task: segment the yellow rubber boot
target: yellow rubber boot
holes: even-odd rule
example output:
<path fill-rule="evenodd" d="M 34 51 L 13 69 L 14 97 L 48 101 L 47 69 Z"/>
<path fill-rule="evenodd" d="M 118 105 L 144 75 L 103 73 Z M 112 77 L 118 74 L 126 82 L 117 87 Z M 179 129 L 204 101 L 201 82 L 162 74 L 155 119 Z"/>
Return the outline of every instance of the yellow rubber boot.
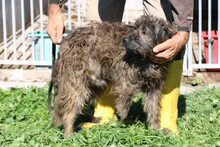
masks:
<path fill-rule="evenodd" d="M 85 128 L 89 128 L 95 125 L 104 124 L 110 123 L 108 122 L 112 120 L 117 120 L 117 116 L 115 114 L 115 100 L 116 96 L 111 93 L 112 87 L 112 86 L 110 83 L 107 88 L 106 88 L 104 92 L 101 96 L 96 98 L 96 102 L 95 106 L 94 115 L 92 116 L 101 118 L 100 122 L 98 123 L 85 123 L 81 124 L 81 127 Z"/>
<path fill-rule="evenodd" d="M 178 109 L 178 105 L 179 89 L 181 80 L 182 72 L 182 68 L 183 60 L 173 60 L 169 66 L 169 73 L 166 79 L 164 87 L 162 91 L 163 95 L 161 103 L 160 118 L 160 125 L 162 128 L 166 128 L 172 131 L 173 133 L 178 134 L 177 125 Z"/>

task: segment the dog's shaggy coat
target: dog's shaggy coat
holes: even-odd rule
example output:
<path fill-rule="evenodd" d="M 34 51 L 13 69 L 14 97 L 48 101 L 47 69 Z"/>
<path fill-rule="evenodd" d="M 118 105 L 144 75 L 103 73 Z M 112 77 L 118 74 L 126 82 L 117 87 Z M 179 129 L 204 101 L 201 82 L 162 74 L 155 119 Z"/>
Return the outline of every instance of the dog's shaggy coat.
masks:
<path fill-rule="evenodd" d="M 147 115 L 147 121 L 149 125 L 158 128 L 159 126 L 159 105 L 161 98 L 161 90 L 167 71 L 167 64 L 160 65 L 152 62 L 149 57 L 153 54 L 153 47 L 172 37 L 176 32 L 176 28 L 166 21 L 152 16 L 141 16 L 132 27 L 116 23 L 91 23 L 91 27 L 83 27 L 77 29 L 63 40 L 59 50 L 59 56 L 57 61 L 54 66 L 53 73 L 53 81 L 55 85 L 55 96 L 53 117 L 53 121 L 57 122 L 61 121 L 64 126 L 64 134 L 69 137 L 73 131 L 73 125 L 77 117 L 82 111 L 90 98 L 93 98 L 101 94 L 109 82 L 113 85 L 112 91 L 117 97 L 115 103 L 116 111 L 121 119 L 125 119 L 127 115 L 132 102 L 132 98 L 137 90 L 140 90 L 143 94 L 143 108 Z"/>

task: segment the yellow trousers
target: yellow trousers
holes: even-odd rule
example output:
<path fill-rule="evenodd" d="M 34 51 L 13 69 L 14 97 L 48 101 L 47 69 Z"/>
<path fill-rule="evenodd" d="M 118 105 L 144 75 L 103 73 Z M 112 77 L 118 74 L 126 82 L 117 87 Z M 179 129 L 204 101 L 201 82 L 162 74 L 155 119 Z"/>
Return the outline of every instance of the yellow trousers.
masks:
<path fill-rule="evenodd" d="M 115 114 L 115 100 L 116 96 L 112 94 L 111 95 L 111 91 L 112 85 L 108 85 L 104 92 L 101 96 L 96 98 L 94 114 L 93 116 L 96 117 L 101 118 L 100 122 L 98 123 L 84 123 L 79 125 L 84 128 L 89 128 L 95 125 L 103 124 L 107 124 L 109 121 L 113 120 L 117 120 L 117 116 Z"/>
<path fill-rule="evenodd" d="M 178 133 L 177 128 L 178 107 L 179 89 L 181 80 L 182 72 L 182 68 L 183 60 L 173 60 L 169 66 L 169 73 L 166 78 L 165 84 L 162 91 L 163 95 L 161 103 L 160 120 L 160 124 L 161 128 L 167 128 L 173 132 L 177 134 Z"/>
<path fill-rule="evenodd" d="M 178 104 L 179 90 L 181 80 L 183 60 L 173 60 L 169 66 L 169 73 L 166 78 L 165 83 L 165 84 L 162 91 L 163 95 L 161 103 L 160 118 L 160 124 L 161 128 L 166 128 L 177 134 L 178 133 L 177 128 L 178 107 L 177 109 Z M 111 85 L 109 85 L 102 96 L 97 98 L 96 99 L 96 103 L 94 113 L 94 117 L 101 117 L 101 120 L 99 124 L 105 124 L 109 122 L 109 120 L 116 120 L 117 118 L 115 114 L 114 104 L 115 96 L 111 94 Z M 81 126 L 86 127 L 90 127 L 97 124 L 93 123 L 86 123 Z"/>

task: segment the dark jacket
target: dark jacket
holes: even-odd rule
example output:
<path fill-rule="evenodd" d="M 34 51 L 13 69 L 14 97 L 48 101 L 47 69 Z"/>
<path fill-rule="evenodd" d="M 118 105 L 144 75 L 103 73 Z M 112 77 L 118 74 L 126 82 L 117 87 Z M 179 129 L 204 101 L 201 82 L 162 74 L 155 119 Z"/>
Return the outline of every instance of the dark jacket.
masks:
<path fill-rule="evenodd" d="M 191 26 L 193 18 L 193 12 L 194 4 L 194 0 L 170 0 L 171 5 L 172 9 L 172 11 L 174 19 L 173 24 L 177 26 L 178 26 L 179 30 L 189 31 L 191 30 Z"/>

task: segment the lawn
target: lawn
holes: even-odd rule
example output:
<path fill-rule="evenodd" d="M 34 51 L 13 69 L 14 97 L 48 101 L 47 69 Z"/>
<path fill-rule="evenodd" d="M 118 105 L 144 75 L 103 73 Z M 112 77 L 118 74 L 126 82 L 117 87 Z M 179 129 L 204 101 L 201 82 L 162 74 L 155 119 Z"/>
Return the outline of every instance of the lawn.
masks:
<path fill-rule="evenodd" d="M 34 146 L 39 147 L 43 147 L 47 146 L 56 147 L 66 146 L 77 147 L 85 146 L 98 147 L 106 146 L 117 147 L 166 146 L 216 146 L 220 147 L 220 87 L 216 88 L 198 90 L 190 94 L 180 96 L 179 101 L 179 115 L 178 119 L 179 137 L 172 134 L 164 135 L 161 130 L 154 130 L 147 127 L 144 122 L 144 115 L 141 108 L 140 96 L 138 94 L 134 104 L 132 107 L 128 120 L 124 122 L 120 121 L 111 122 L 109 125 L 96 126 L 89 129 L 83 129 L 75 132 L 73 136 L 69 138 L 64 138 L 62 127 L 54 127 L 51 123 L 51 118 L 47 111 L 47 86 L 42 88 L 37 88 L 33 87 L 26 89 L 18 88 L 14 88 L 7 90 L 0 90 L 0 146 L 7 147 L 21 146 L 22 147 L 30 147 Z"/>

